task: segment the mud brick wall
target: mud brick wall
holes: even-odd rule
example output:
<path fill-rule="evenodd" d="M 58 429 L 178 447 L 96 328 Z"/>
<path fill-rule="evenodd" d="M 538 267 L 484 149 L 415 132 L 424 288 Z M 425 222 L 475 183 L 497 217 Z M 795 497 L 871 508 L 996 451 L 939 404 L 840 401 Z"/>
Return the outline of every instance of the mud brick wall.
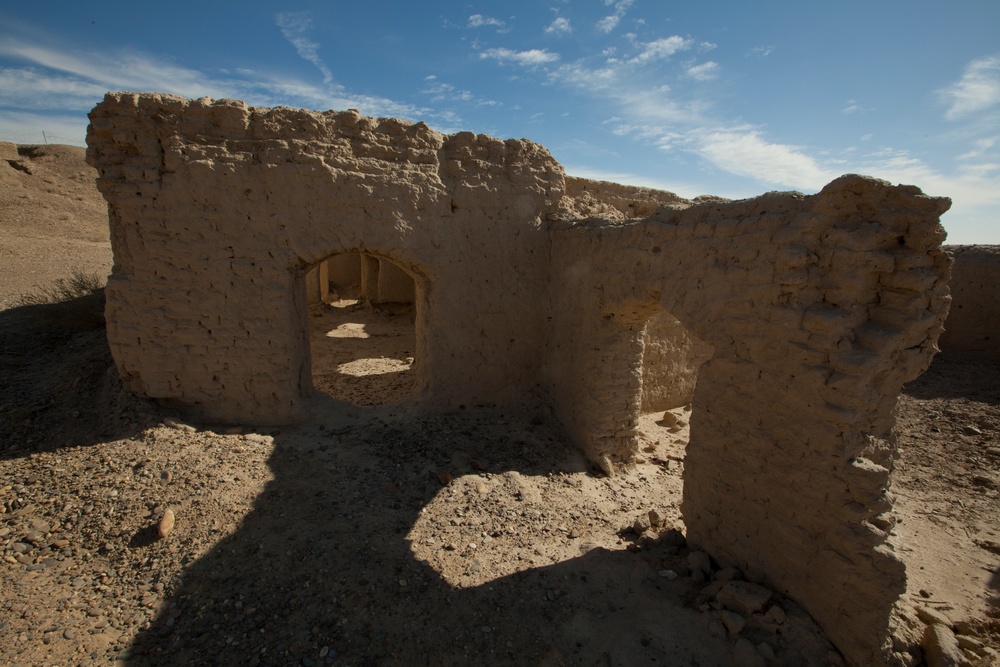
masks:
<path fill-rule="evenodd" d="M 1000 246 L 944 246 L 954 261 L 950 284 L 953 301 L 940 342 L 941 349 L 947 353 L 979 355 L 991 358 L 1000 358 Z"/>
<path fill-rule="evenodd" d="M 308 269 L 335 253 L 356 252 L 397 263 L 415 281 L 418 381 L 413 400 L 426 409 L 545 400 L 589 458 L 613 473 L 635 457 L 649 320 L 665 312 L 712 354 L 698 372 L 681 505 L 690 543 L 793 597 L 811 612 L 853 665 L 876 664 L 887 652 L 889 611 L 903 589 L 905 571 L 886 541 L 891 526 L 892 411 L 903 384 L 927 368 L 949 303 L 941 216 L 950 202 L 859 175 L 841 177 L 813 196 L 778 192 L 739 202 L 664 200 L 664 194 L 573 180 L 569 195 L 563 170 L 540 145 L 467 133 L 444 136 L 422 125 L 339 112 L 249 108 L 241 102 L 186 99 L 154 94 L 114 93 L 92 111 L 87 160 L 99 170 L 99 186 L 108 202 L 115 262 L 107 290 L 108 337 L 119 372 L 132 390 L 212 419 L 258 424 L 294 420 L 306 412 L 311 395 L 305 278 Z"/>

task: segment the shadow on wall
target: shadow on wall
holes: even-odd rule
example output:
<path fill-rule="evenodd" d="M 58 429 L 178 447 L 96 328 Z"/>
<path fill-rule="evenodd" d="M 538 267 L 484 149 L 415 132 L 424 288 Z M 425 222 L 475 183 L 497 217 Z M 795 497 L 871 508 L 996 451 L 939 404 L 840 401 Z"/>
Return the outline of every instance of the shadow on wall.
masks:
<path fill-rule="evenodd" d="M 335 399 L 359 406 L 385 405 L 405 400 L 414 392 L 416 381 L 416 281 L 398 265 L 390 260 L 356 252 L 337 254 L 309 269 L 306 276 L 312 384 L 314 388 Z"/>

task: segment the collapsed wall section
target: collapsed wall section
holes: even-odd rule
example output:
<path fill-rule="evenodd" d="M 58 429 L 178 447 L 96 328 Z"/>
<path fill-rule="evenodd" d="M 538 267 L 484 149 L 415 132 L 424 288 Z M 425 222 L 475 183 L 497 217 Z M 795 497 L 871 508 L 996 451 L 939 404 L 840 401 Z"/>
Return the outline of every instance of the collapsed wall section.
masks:
<path fill-rule="evenodd" d="M 903 566 L 884 542 L 892 525 L 889 480 L 894 450 L 893 409 L 903 383 L 915 377 L 930 362 L 948 305 L 948 258 L 939 248 L 944 235 L 938 220 L 948 200 L 925 197 L 917 189 L 854 176 L 838 179 L 817 195 L 775 194 L 733 203 L 709 203 L 624 225 L 597 220 L 569 222 L 553 233 L 553 312 L 547 371 L 558 415 L 591 456 L 610 469 L 635 454 L 634 422 L 641 396 L 641 325 L 656 312 L 668 313 L 714 350 L 698 375 L 685 466 L 682 511 L 690 543 L 706 550 L 724 565 L 737 565 L 753 579 L 766 580 L 807 607 L 853 664 L 876 664 L 887 645 L 889 612 L 905 585 Z"/>

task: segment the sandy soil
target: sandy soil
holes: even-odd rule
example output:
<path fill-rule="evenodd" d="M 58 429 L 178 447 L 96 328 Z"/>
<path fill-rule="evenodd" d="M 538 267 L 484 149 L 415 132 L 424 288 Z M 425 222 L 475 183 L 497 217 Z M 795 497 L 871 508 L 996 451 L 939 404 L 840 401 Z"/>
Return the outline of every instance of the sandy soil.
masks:
<path fill-rule="evenodd" d="M 633 471 L 609 479 L 581 458 L 542 408 L 535 414 L 471 411 L 442 415 L 420 414 L 398 402 L 412 389 L 412 312 L 375 312 L 346 302 L 313 308 L 311 320 L 315 383 L 341 400 L 318 394 L 311 420 L 271 432 L 184 422 L 178 415 L 142 402 L 120 388 L 92 297 L 67 304 L 0 309 L 0 663 L 25 665 L 88 664 L 413 665 L 515 664 L 520 665 L 840 665 L 843 661 L 812 621 L 794 602 L 776 595 L 755 614 L 726 613 L 713 593 L 736 572 L 719 570 L 685 545 L 679 508 L 689 411 L 643 417 L 643 458 Z M 917 607 L 947 613 L 962 635 L 969 664 L 995 665 L 1000 647 L 1000 364 L 942 356 L 900 399 L 900 458 L 893 486 L 899 520 L 892 543 L 908 565 L 910 584 L 901 604 L 899 646 L 916 643 L 924 631 Z M 63 254 L 28 281 L 3 270 L 0 295 L 8 305 L 33 282 L 64 277 L 72 266 L 107 268 L 107 246 L 82 244 L 99 224 L 46 218 L 54 208 L 31 208 L 52 184 L 31 181 L 42 167 L 0 179 L 0 247 L 31 246 L 24 222 L 36 219 Z M 162 539 L 156 530 L 167 508 L 175 517 L 174 528 Z M 25 164 L 78 160 L 48 151 Z M 8 177 L 16 179 L 29 198 L 8 198 Z"/>

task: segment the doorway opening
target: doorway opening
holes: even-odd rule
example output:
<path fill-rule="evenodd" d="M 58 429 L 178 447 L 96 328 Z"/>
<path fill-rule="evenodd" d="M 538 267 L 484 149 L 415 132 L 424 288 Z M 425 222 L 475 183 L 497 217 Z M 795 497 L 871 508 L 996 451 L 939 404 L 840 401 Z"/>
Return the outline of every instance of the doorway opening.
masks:
<path fill-rule="evenodd" d="M 676 318 L 668 312 L 661 311 L 649 318 L 642 333 L 643 347 L 641 406 L 637 429 L 640 460 L 657 466 L 661 497 L 667 498 L 668 521 L 680 523 L 680 507 L 683 491 L 683 475 L 693 413 L 692 407 L 700 367 L 714 355 L 714 347 L 693 334 Z"/>
<path fill-rule="evenodd" d="M 358 406 L 372 406 L 396 403 L 409 397 L 414 391 L 417 374 L 416 310 L 418 306 L 419 282 L 415 276 L 391 259 L 357 251 L 334 254 L 310 268 L 305 276 L 309 321 L 312 381 L 314 388 L 338 400 Z"/>

